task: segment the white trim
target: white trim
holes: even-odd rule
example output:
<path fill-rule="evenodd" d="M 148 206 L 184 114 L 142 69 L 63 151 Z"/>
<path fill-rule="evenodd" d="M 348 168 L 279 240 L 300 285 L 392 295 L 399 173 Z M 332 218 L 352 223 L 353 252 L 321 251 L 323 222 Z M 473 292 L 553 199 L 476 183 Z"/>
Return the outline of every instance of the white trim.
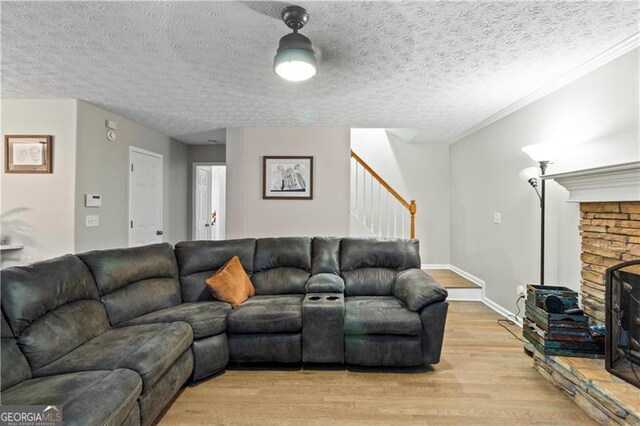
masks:
<path fill-rule="evenodd" d="M 451 271 L 452 271 L 482 288 L 483 290 L 483 294 L 484 296 L 484 292 L 485 282 L 481 279 L 457 267 L 453 265 L 451 265 Z"/>
<path fill-rule="evenodd" d="M 443 270 L 451 270 L 451 265 L 449 264 L 421 264 L 421 269 Z"/>
<path fill-rule="evenodd" d="M 226 162 L 192 162 L 192 169 L 191 173 L 192 177 L 191 188 L 191 200 L 192 198 L 190 217 L 192 233 L 191 234 L 191 240 L 196 240 L 196 226 L 195 222 L 196 200 L 196 171 L 197 167 L 202 166 L 226 166 Z"/>
<path fill-rule="evenodd" d="M 131 231 L 132 229 L 130 225 L 131 219 L 131 168 L 133 164 L 132 159 L 132 153 L 137 153 L 146 155 L 157 158 L 161 160 L 160 179 L 160 185 L 161 207 L 159 214 L 160 214 L 160 224 L 164 230 L 164 208 L 165 204 L 164 189 L 164 159 L 163 155 L 130 145 L 129 148 L 127 176 L 128 205 L 126 229 L 128 230 L 128 246 L 132 248 L 131 236 L 132 238 Z M 164 241 L 164 235 L 162 235 L 162 241 Z"/>
<path fill-rule="evenodd" d="M 447 288 L 448 294 L 447 300 L 452 301 L 469 301 L 482 302 L 482 289 L 479 287 L 475 288 Z"/>
<path fill-rule="evenodd" d="M 543 176 L 545 180 L 552 179 L 569 191 L 568 202 L 605 202 L 640 201 L 640 161 L 626 163 L 562 173 L 552 174 Z"/>
<path fill-rule="evenodd" d="M 470 290 L 477 293 L 477 289 L 447 289 L 451 296 L 446 300 L 455 301 L 479 301 L 487 306 L 505 318 L 513 320 L 514 317 L 517 318 L 516 323 L 519 327 L 522 327 L 522 318 L 516 317 L 514 313 L 508 310 L 487 297 L 486 294 L 486 285 L 485 281 L 453 265 L 450 265 L 450 270 L 472 282 L 478 285 L 481 290 L 479 298 L 475 298 L 472 293 L 468 295 L 462 292 L 458 292 L 458 290 Z M 461 293 L 458 298 L 457 293 Z M 455 291 L 452 295 L 451 293 Z"/>
<path fill-rule="evenodd" d="M 582 64 L 510 105 L 478 123 L 447 141 L 449 145 L 453 144 L 526 106 L 553 92 L 619 57 L 640 46 L 640 32 L 638 32 L 609 49 Z"/>
<path fill-rule="evenodd" d="M 516 324 L 520 327 L 524 326 L 520 317 L 516 317 L 514 313 L 506 309 L 492 300 L 485 296 L 484 295 L 482 301 L 485 305 L 489 307 L 502 316 L 511 320 L 516 318 Z"/>

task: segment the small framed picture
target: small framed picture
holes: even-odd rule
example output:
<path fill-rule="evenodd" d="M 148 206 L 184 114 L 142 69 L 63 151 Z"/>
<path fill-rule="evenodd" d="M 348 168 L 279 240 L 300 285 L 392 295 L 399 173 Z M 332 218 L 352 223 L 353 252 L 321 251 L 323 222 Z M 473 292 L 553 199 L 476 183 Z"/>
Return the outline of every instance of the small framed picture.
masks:
<path fill-rule="evenodd" d="M 313 199 L 313 156 L 265 156 L 263 159 L 263 199 L 285 199 L 290 200 L 294 199 L 305 200 L 309 200 Z"/>
<path fill-rule="evenodd" d="M 52 135 L 5 135 L 5 173 L 52 173 Z"/>

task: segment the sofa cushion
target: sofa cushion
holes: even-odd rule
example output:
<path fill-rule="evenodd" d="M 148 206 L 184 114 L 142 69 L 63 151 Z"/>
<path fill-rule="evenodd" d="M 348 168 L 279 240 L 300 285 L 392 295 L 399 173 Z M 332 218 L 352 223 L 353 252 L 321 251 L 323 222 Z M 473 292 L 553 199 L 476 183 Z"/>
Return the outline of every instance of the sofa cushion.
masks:
<path fill-rule="evenodd" d="M 254 272 L 263 271 L 279 267 L 290 267 L 310 271 L 311 267 L 311 238 L 305 237 L 285 237 L 281 238 L 262 238 L 257 240 L 254 262 Z"/>
<path fill-rule="evenodd" d="M 18 340 L 18 345 L 34 370 L 53 361 L 107 330 L 109 326 L 104 306 L 98 301 L 98 289 L 86 265 L 75 256 L 68 255 L 26 266 L 8 268 L 0 272 L 2 310 L 9 325 Z"/>
<path fill-rule="evenodd" d="M 362 268 L 357 270 L 343 272 L 342 275 L 345 285 L 345 296 L 389 296 L 393 294 L 393 285 L 396 275 L 396 270 L 385 268 Z"/>
<path fill-rule="evenodd" d="M 127 326 L 143 324 L 164 323 L 169 323 L 177 321 L 182 321 L 190 324 L 194 335 L 194 339 L 199 339 L 219 334 L 225 332 L 227 327 L 227 317 L 232 308 L 228 303 L 213 301 L 211 302 L 206 302 L 184 303 L 173 307 L 167 308 L 138 317 L 121 324 L 118 326 Z"/>
<path fill-rule="evenodd" d="M 384 334 L 418 336 L 421 332 L 421 324 L 420 317 L 417 313 L 410 311 L 395 297 L 385 296 L 360 296 L 345 298 L 345 308 L 344 331 L 345 335 L 361 335 Z"/>
<path fill-rule="evenodd" d="M 27 266 L 13 267 L 0 271 L 2 308 L 8 322 L 16 336 L 20 335 L 24 329 L 31 325 L 36 320 L 59 307 L 71 302 L 87 299 L 98 300 L 99 294 L 95 283 L 88 269 L 77 257 L 70 255 L 35 263 Z"/>
<path fill-rule="evenodd" d="M 299 332 L 302 328 L 302 307 L 303 295 L 268 295 L 260 296 L 259 295 L 251 298 L 236 309 L 232 310 L 229 315 L 227 329 L 230 334 L 269 333 L 280 333 Z"/>
<path fill-rule="evenodd" d="M 91 370 L 100 370 L 122 368 L 127 368 L 136 372 L 142 377 L 145 392 L 169 369 L 183 352 L 190 347 L 193 340 L 193 334 L 190 326 L 182 321 L 168 324 L 154 324 L 138 325 L 112 329 L 89 341 L 66 355 L 47 365 L 34 371 L 34 376 L 41 376 Z"/>
<path fill-rule="evenodd" d="M 287 267 L 281 267 L 254 273 L 252 277 L 252 281 L 256 290 L 256 294 L 263 295 L 301 294 L 305 292 L 305 286 L 310 276 L 309 272 L 297 268 Z"/>
<path fill-rule="evenodd" d="M 214 297 L 218 300 L 229 303 L 234 307 L 236 307 L 245 301 L 250 297 L 255 295 L 255 289 L 252 284 L 249 277 L 244 270 L 237 256 L 234 256 L 221 268 L 205 281 Z"/>
<path fill-rule="evenodd" d="M 341 274 L 345 282 L 345 295 L 350 296 L 383 295 L 387 296 L 392 295 L 393 285 L 397 273 L 410 268 L 420 268 L 419 246 L 417 240 L 358 238 L 344 238 L 341 243 L 340 263 L 341 267 Z"/>
<path fill-rule="evenodd" d="M 285 238 L 265 238 L 257 240 L 252 279 L 257 294 L 301 294 L 305 292 L 305 285 L 310 275 L 311 265 L 311 239 L 304 237 L 289 237 Z"/>
<path fill-rule="evenodd" d="M 42 377 L 25 381 L 2 392 L 2 403 L 10 405 L 51 405 L 62 406 L 64 425 L 121 425 L 130 414 L 132 410 L 138 410 L 137 399 L 141 392 L 142 384 L 140 377 L 133 371 L 125 369 L 117 369 L 113 371 L 90 371 Z"/>
<path fill-rule="evenodd" d="M 130 248 L 93 251 L 77 255 L 90 269 L 100 290 L 102 301 L 106 307 L 110 322 L 114 325 L 154 311 L 179 304 L 181 300 L 180 286 L 178 280 L 178 269 L 171 244 L 164 243 Z"/>
<path fill-rule="evenodd" d="M 341 271 L 349 271 L 361 268 L 387 268 L 399 271 L 411 268 L 420 268 L 419 244 L 418 240 L 373 238 L 346 238 L 342 240 L 340 261 L 341 267 Z"/>
<path fill-rule="evenodd" d="M 0 383 L 2 392 L 3 390 L 31 378 L 31 370 L 28 362 L 18 347 L 16 340 L 4 317 L 4 314 L 1 315 L 2 331 L 0 345 L 0 366 L 1 370 Z"/>
<path fill-rule="evenodd" d="M 178 264 L 183 302 L 189 302 L 213 300 L 212 296 L 205 284 L 205 280 L 214 272 L 224 265 L 232 256 L 238 256 L 247 274 L 251 276 L 253 269 L 253 263 L 256 241 L 255 239 L 240 239 L 236 240 L 210 241 L 198 241 L 180 242 L 175 247 L 175 254 Z"/>
<path fill-rule="evenodd" d="M 448 291 L 444 288 L 429 275 L 420 269 L 409 269 L 399 273 L 396 278 L 393 289 L 394 296 L 401 300 L 410 311 L 418 312 L 427 305 L 445 300 L 448 295 Z"/>
<path fill-rule="evenodd" d="M 305 286 L 306 293 L 343 293 L 345 288 L 344 281 L 340 276 L 329 273 L 320 273 L 310 277 Z"/>
<path fill-rule="evenodd" d="M 313 275 L 324 273 L 339 275 L 340 273 L 340 248 L 341 238 L 329 237 L 314 237 L 312 243 L 312 264 L 311 271 Z"/>

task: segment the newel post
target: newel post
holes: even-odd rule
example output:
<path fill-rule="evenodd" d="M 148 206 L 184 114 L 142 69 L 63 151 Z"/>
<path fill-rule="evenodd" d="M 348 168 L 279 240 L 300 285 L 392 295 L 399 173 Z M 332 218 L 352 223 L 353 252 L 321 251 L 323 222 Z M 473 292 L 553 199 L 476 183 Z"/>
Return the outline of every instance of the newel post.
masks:
<path fill-rule="evenodd" d="M 410 209 L 409 207 L 411 221 L 410 224 L 410 238 L 413 239 L 415 238 L 415 216 L 417 209 L 417 208 L 415 200 L 411 200 L 410 205 Z"/>

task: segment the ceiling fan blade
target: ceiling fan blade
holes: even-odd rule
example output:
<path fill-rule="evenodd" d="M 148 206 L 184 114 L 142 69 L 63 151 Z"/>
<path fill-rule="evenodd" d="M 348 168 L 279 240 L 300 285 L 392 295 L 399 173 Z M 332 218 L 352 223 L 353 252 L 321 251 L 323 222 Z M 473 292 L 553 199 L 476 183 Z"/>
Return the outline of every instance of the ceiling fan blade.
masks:
<path fill-rule="evenodd" d="M 276 19 L 281 20 L 281 11 L 286 7 L 291 5 L 290 3 L 275 1 L 241 1 L 237 2 L 244 5 L 248 8 L 258 13 L 268 17 Z"/>

